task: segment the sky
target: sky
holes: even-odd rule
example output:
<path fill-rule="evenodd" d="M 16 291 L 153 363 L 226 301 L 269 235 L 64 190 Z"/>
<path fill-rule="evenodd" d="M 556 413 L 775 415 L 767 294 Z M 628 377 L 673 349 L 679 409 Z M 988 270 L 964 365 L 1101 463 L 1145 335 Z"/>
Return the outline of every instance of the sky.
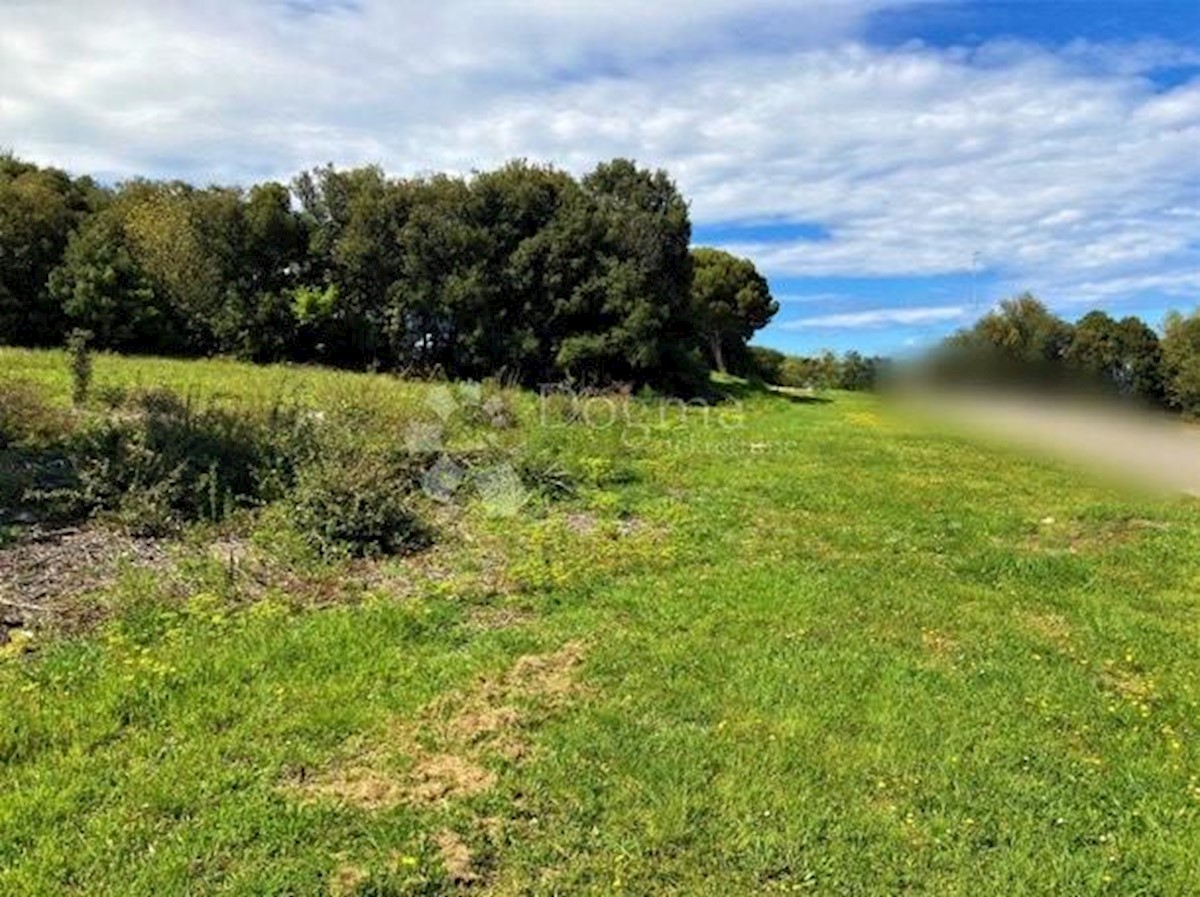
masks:
<path fill-rule="evenodd" d="M 1200 0 L 439 0 L 207 0 L 0 0 L 0 145 L 25 158 L 114 181 L 136 175 L 225 183 L 284 179 L 316 164 L 380 164 L 393 175 L 490 168 L 520 156 L 582 173 L 616 155 L 668 170 L 690 200 L 695 241 L 749 256 L 769 279 L 782 310 L 755 341 L 791 352 L 852 349 L 895 355 L 917 351 L 973 320 L 1004 297 L 1029 289 L 1067 319 L 1097 307 L 1159 323 L 1166 310 L 1200 305 Z"/>

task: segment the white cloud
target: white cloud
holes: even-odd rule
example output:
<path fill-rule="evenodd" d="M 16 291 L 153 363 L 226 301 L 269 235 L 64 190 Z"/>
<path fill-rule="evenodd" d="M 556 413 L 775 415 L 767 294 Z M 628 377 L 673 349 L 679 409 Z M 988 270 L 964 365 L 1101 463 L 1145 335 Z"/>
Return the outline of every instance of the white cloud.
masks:
<path fill-rule="evenodd" d="M 964 306 L 929 306 L 925 307 L 897 307 L 879 308 L 849 313 L 834 314 L 811 317 L 784 322 L 778 326 L 785 330 L 802 330 L 820 328 L 845 329 L 876 327 L 887 325 L 920 325 L 942 323 L 965 319 L 967 310 Z"/>
<path fill-rule="evenodd" d="M 1054 52 L 1028 44 L 994 43 L 977 49 L 873 48 L 858 42 L 868 13 L 906 0 L 815 0 L 802 6 L 782 0 L 616 0 L 564 4 L 555 0 L 445 0 L 441 4 L 300 2 L 8 0 L 0 33 L 0 143 L 37 160 L 116 177 L 137 174 L 184 176 L 200 181 L 286 177 L 311 164 L 379 162 L 395 173 L 487 167 L 517 155 L 552 161 L 579 172 L 615 154 L 671 169 L 702 222 L 774 220 L 819 223 L 827 237 L 734 245 L 775 276 L 910 276 L 965 272 L 975 251 L 1004 282 L 1039 289 L 1057 303 L 1150 290 L 1196 296 L 1200 254 L 1200 79 L 1160 92 L 1145 75 L 1156 66 L 1193 63 L 1197 52 L 1161 41 L 1119 44 L 1072 43 Z"/>

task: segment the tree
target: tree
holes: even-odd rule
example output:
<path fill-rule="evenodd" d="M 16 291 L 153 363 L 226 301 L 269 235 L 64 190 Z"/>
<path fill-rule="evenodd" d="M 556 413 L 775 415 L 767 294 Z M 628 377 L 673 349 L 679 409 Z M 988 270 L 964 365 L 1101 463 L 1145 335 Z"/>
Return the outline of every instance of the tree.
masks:
<path fill-rule="evenodd" d="M 1157 334 L 1139 319 L 1131 316 L 1118 322 L 1102 311 L 1091 311 L 1075 325 L 1071 341 L 1065 354 L 1066 362 L 1094 382 L 1121 395 L 1137 397 L 1152 403 L 1160 402 L 1163 396 L 1162 371 L 1162 352 Z"/>
<path fill-rule="evenodd" d="M 582 234 L 560 225 L 581 207 L 581 188 L 569 175 L 550 166 L 537 166 L 517 160 L 496 171 L 477 175 L 471 183 L 470 218 L 479 242 L 477 264 L 487 288 L 475 294 L 481 301 L 471 316 L 476 325 L 466 331 L 470 355 L 492 371 L 501 370 L 533 385 L 554 378 L 557 302 L 572 293 L 589 267 L 587 255 L 594 247 L 595 228 L 585 229 L 590 238 L 581 243 L 576 239 Z"/>
<path fill-rule="evenodd" d="M 1098 380 L 1115 383 L 1122 364 L 1117 322 L 1103 311 L 1096 310 L 1087 314 L 1076 323 L 1071 340 L 1064 355 L 1065 359 L 1073 368 Z"/>
<path fill-rule="evenodd" d="M 96 348 L 140 352 L 171 351 L 181 343 L 177 325 L 155 291 L 151 280 L 140 267 L 129 247 L 120 210 L 110 208 L 90 218 L 80 231 L 72 236 L 61 263 L 51 274 L 48 290 L 61 307 L 68 323 L 73 327 L 92 332 Z"/>
<path fill-rule="evenodd" d="M 756 346 L 750 346 L 747 351 L 748 361 L 746 374 L 770 384 L 780 384 L 782 370 L 787 357 L 784 353 L 771 348 Z"/>
<path fill-rule="evenodd" d="M 1049 311 L 1043 303 L 1028 293 L 1003 301 L 997 309 L 987 314 L 968 329 L 962 330 L 945 340 L 930 359 L 930 371 L 939 377 L 981 379 L 985 381 L 1044 381 L 1062 376 L 1065 370 L 1064 359 L 1072 339 L 1072 327 Z"/>
<path fill-rule="evenodd" d="M 241 190 L 215 187 L 200 191 L 180 181 L 162 182 L 135 180 L 121 186 L 112 206 L 120 214 L 127 247 L 137 265 L 153 285 L 156 296 L 170 309 L 170 317 L 178 322 L 176 351 L 199 354 L 236 350 L 235 335 L 240 331 L 239 312 L 239 273 L 244 249 Z"/>
<path fill-rule="evenodd" d="M 837 384 L 839 389 L 854 391 L 869 391 L 875 389 L 878 384 L 882 368 L 885 363 L 883 359 L 875 357 L 866 357 L 855 351 L 849 351 L 841 360 L 838 367 Z"/>
<path fill-rule="evenodd" d="M 837 387 L 840 367 L 837 357 L 830 351 L 825 351 L 820 356 L 810 357 L 787 356 L 780 370 L 780 385 L 795 388 L 815 389 L 822 390 Z"/>
<path fill-rule="evenodd" d="M 322 358 L 336 364 L 361 367 L 379 363 L 381 351 L 385 351 L 389 295 L 401 277 L 402 247 L 397 234 L 407 218 L 407 193 L 388 182 L 382 170 L 375 165 L 340 172 L 330 165 L 301 174 L 292 185 L 301 205 L 304 226 L 309 235 L 309 263 L 305 278 L 310 285 L 336 286 L 338 301 L 336 312 L 328 321 L 322 335 Z"/>
<path fill-rule="evenodd" d="M 1187 316 L 1172 311 L 1166 318 L 1161 346 L 1164 366 L 1165 394 L 1171 404 L 1186 413 L 1194 415 L 1200 413 L 1200 309 Z"/>
<path fill-rule="evenodd" d="M 977 345 L 996 352 L 1011 362 L 1035 366 L 1057 362 L 1063 358 L 1071 338 L 1071 327 L 1048 310 L 1044 304 L 1030 294 L 1026 293 L 1016 297 L 1002 301 L 998 310 L 988 314 L 976 324 L 971 333 Z"/>
<path fill-rule="evenodd" d="M 65 333 L 66 323 L 62 308 L 49 291 L 49 274 L 59 263 L 71 233 L 91 210 L 103 202 L 104 196 L 88 178 L 75 181 L 58 169 L 44 169 L 18 160 L 10 154 L 0 154 L 0 341 L 31 345 L 61 344 Z"/>
<path fill-rule="evenodd" d="M 488 371 L 486 342 L 490 336 L 501 336 L 489 327 L 487 313 L 492 307 L 492 290 L 500 286 L 486 276 L 486 234 L 476 227 L 469 214 L 470 186 L 459 178 L 437 177 L 408 186 L 414 193 L 412 205 L 396 239 L 400 254 L 399 278 L 389 292 L 387 330 L 394 355 L 427 370 L 437 368 L 450 375 L 476 376 Z"/>
<path fill-rule="evenodd" d="M 221 349 L 257 361 L 280 360 L 297 354 L 300 322 L 295 314 L 295 290 L 300 287 L 305 268 L 307 248 L 307 233 L 301 218 L 291 207 L 290 192 L 281 183 L 254 185 L 240 205 L 238 222 L 231 237 L 239 244 L 233 260 L 233 288 L 228 290 L 223 314 L 216 327 Z"/>
<path fill-rule="evenodd" d="M 695 329 L 689 312 L 692 271 L 689 250 L 691 227 L 687 204 L 665 172 L 640 169 L 626 159 L 603 163 L 582 180 L 583 195 L 574 212 L 588 211 L 592 219 L 586 232 L 595 239 L 589 275 L 561 305 L 555 362 L 558 372 L 597 382 L 628 381 L 684 389 L 697 387 L 698 372 L 694 353 Z"/>
<path fill-rule="evenodd" d="M 529 384 L 567 377 L 586 384 L 644 383 L 680 392 L 707 383 L 692 293 L 691 227 L 686 202 L 665 172 L 645 170 L 622 158 L 599 166 L 581 181 L 553 168 L 520 161 L 466 178 L 445 175 L 395 180 L 375 166 L 344 170 L 326 166 L 301 174 L 290 189 L 278 183 L 199 189 L 181 181 L 130 180 L 114 191 L 99 190 L 90 182 L 0 155 L 0 340 L 60 343 L 69 325 L 93 329 L 99 347 L 187 354 L 231 353 L 254 360 L 319 360 L 344 366 L 436 370 L 458 377 L 514 376 Z M 713 298 L 710 323 L 719 320 L 721 361 L 747 362 L 746 339 L 773 312 L 768 291 L 747 261 L 733 260 L 742 280 L 726 299 Z"/>
<path fill-rule="evenodd" d="M 1124 392 L 1155 404 L 1162 402 L 1164 397 L 1163 366 L 1164 367 L 1162 346 L 1158 335 L 1138 317 L 1128 316 L 1118 323 L 1116 332 L 1121 363 L 1117 375 L 1117 386 Z"/>
<path fill-rule="evenodd" d="M 745 361 L 747 342 L 756 331 L 766 325 L 778 310 L 778 303 L 772 298 L 767 281 L 759 273 L 751 261 L 717 249 L 699 248 L 692 251 L 693 273 L 692 294 L 692 308 L 704 337 L 704 345 L 712 364 L 723 373 L 728 369 L 727 361 L 734 356 Z"/>

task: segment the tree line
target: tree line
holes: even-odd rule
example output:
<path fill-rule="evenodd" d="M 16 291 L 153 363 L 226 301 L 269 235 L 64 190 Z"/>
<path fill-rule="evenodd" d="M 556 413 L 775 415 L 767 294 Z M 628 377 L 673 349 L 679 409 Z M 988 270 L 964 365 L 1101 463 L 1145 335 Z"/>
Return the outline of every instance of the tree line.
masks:
<path fill-rule="evenodd" d="M 1188 316 L 1174 311 L 1166 317 L 1161 334 L 1134 315 L 1117 320 L 1102 310 L 1092 310 L 1073 324 L 1061 319 L 1030 293 L 1006 300 L 967 329 L 950 336 L 928 359 L 929 371 L 943 379 L 1017 383 L 1072 388 L 1087 388 L 1135 400 L 1147 405 L 1175 409 L 1190 415 L 1200 414 L 1200 310 Z"/>
<path fill-rule="evenodd" d="M 668 175 L 616 158 L 578 179 L 556 168 L 519 161 L 468 177 L 393 178 L 376 166 L 341 170 L 328 165 L 302 173 L 287 185 L 270 181 L 243 188 L 136 179 L 112 187 L 0 154 L 0 343 L 36 346 L 61 345 L 72 330 L 87 330 L 96 348 L 125 352 L 185 355 L 227 354 L 254 361 L 293 361 L 475 378 L 497 375 L 528 384 L 569 380 L 595 385 L 630 383 L 683 391 L 707 380 L 707 370 L 741 363 L 751 335 L 771 319 L 778 307 L 753 263 L 714 249 L 692 249 L 688 204 Z"/>
<path fill-rule="evenodd" d="M 816 390 L 837 389 L 852 391 L 874 391 L 890 373 L 893 362 L 884 356 L 867 356 L 852 350 L 840 355 L 828 350 L 812 356 L 799 356 L 764 347 L 750 346 L 746 354 L 744 366 L 738 371 L 745 376 L 779 386 Z"/>

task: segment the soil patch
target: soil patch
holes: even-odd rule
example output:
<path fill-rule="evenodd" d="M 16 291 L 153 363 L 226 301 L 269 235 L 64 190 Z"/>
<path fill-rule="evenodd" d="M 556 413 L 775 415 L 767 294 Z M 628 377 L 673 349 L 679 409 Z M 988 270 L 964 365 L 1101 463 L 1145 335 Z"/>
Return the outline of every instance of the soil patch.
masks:
<path fill-rule="evenodd" d="M 11 629 L 50 625 L 69 631 L 75 631 L 96 621 L 103 613 L 97 602 L 87 600 L 86 596 L 110 585 L 125 566 L 160 568 L 169 563 L 164 541 L 149 539 L 135 539 L 101 527 L 90 526 L 46 531 L 33 529 L 0 551 L 0 644 L 7 640 L 7 634 Z"/>

